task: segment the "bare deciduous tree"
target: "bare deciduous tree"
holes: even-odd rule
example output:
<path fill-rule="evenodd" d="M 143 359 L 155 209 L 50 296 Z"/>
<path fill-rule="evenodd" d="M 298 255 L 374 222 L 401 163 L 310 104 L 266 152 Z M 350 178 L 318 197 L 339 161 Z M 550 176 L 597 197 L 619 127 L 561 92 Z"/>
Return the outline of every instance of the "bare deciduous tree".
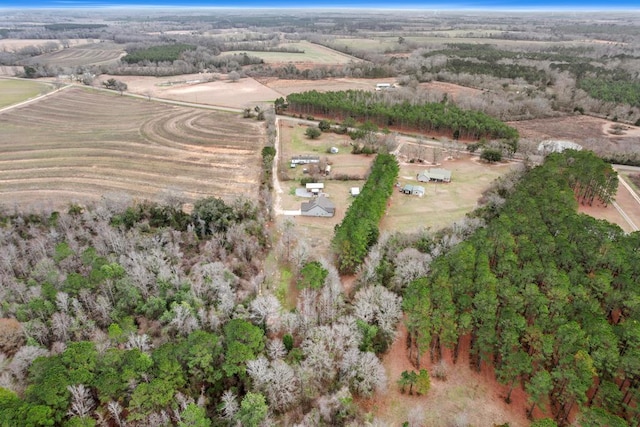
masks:
<path fill-rule="evenodd" d="M 223 418 L 227 420 L 232 420 L 239 408 L 236 394 L 230 390 L 226 390 L 223 394 L 221 398 L 222 403 L 222 407 L 221 409 Z"/>
<path fill-rule="evenodd" d="M 88 416 L 92 412 L 96 405 L 91 393 L 90 389 L 81 384 L 76 385 L 69 385 L 67 388 L 71 395 L 71 404 L 68 413 L 69 416 L 77 416 L 83 418 Z"/>

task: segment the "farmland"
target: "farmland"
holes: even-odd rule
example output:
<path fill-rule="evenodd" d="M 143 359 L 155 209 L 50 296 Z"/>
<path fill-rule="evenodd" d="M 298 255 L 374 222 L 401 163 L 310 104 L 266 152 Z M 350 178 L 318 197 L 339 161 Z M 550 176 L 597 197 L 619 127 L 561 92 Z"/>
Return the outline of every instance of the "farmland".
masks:
<path fill-rule="evenodd" d="M 518 178 L 508 172 L 544 161 L 537 144 L 548 139 L 568 139 L 614 163 L 640 164 L 640 106 L 637 102 L 640 29 L 636 14 L 572 15 L 406 11 L 208 11 L 110 10 L 69 15 L 38 11 L 25 22 L 20 14 L 0 18 L 0 72 L 34 79 L 0 84 L 0 144 L 0 208 L 4 248 L 0 260 L 4 287 L 0 318 L 0 352 L 8 355 L 0 371 L 0 425 L 11 425 L 36 404 L 56 413 L 58 424 L 73 423 L 79 417 L 115 425 L 188 422 L 188 408 L 217 425 L 245 422 L 234 410 L 252 401 L 277 425 L 527 426 L 534 419 L 552 415 L 560 425 L 615 425 L 596 421 L 597 409 L 632 421 L 638 418 L 638 385 L 627 369 L 638 357 L 604 350 L 634 349 L 637 326 L 637 275 L 633 236 L 618 236 L 617 228 L 594 223 L 592 239 L 581 237 L 591 218 L 572 215 L 572 195 L 556 177 L 586 158 L 570 152 L 564 169 L 525 175 L 519 185 L 535 184 L 529 197 L 514 193 Z M 110 381 L 50 381 L 42 359 L 18 376 L 13 367 L 21 357 L 19 346 L 40 346 L 54 362 L 70 355 L 76 343 L 115 356 L 145 352 L 155 366 L 128 369 L 135 374 L 112 391 Z M 447 111 L 471 109 L 506 123 L 520 131 L 512 140 L 466 135 L 434 126 L 425 134 L 400 133 L 397 120 L 379 120 L 376 132 L 349 119 L 370 120 L 378 100 L 393 106 L 433 104 Z M 340 224 L 353 201 L 366 202 L 368 190 L 354 199 L 349 189 L 364 186 L 376 151 L 396 154 L 385 190 L 395 183 L 391 196 L 362 207 L 356 224 L 368 226 L 340 241 Z M 363 102 L 364 116 L 339 114 L 338 110 L 296 109 L 294 92 L 351 90 L 377 95 L 377 102 Z M 629 233 L 640 225 L 638 197 L 621 182 L 615 199 L 578 207 L 579 212 L 613 222 Z M 312 196 L 300 189 L 310 180 L 324 183 L 323 193 L 336 205 L 332 218 L 301 217 L 301 204 Z M 371 254 L 361 265 L 341 277 L 334 267 L 344 249 L 365 243 Z M 2 347 L 3 319 L 12 317 L 29 338 L 8 353 Z M 417 183 L 416 174 L 434 166 L 452 171 L 451 183 Z M 232 364 L 240 355 L 232 346 L 244 332 L 255 332 L 250 358 Z M 84 415 L 71 413 L 80 394 L 81 386 L 95 399 Z M 354 136 L 331 132 L 305 133 L 323 118 Z M 95 379 L 127 366 L 105 356 Z M 292 155 L 318 155 L 319 165 L 289 165 Z M 123 55 L 176 49 L 174 56 L 147 55 L 129 64 Z M 410 380 L 423 367 L 432 377 L 430 391 Z M 111 249 L 101 229 L 111 231 L 130 244 Z M 60 403 L 50 405 L 44 384 L 59 384 Z M 177 360 L 183 381 L 163 370 L 163 360 Z M 422 198 L 398 191 L 406 183 L 425 187 Z M 241 195 L 259 203 L 227 206 L 209 195 L 231 202 Z M 464 221 L 483 199 L 487 204 L 474 220 Z M 610 96 L 626 86 L 632 102 Z M 497 155 L 493 164 L 479 160 L 490 150 Z M 366 147 L 369 154 L 352 154 L 352 145 Z M 616 168 L 626 179 L 639 169 Z M 584 332 L 594 339 L 571 343 Z M 586 166 L 578 175 L 591 185 Z M 150 208 L 143 200 L 171 205 Z M 394 88 L 375 90 L 379 82 Z"/>
<path fill-rule="evenodd" d="M 107 64 L 118 60 L 124 53 L 122 47 L 113 43 L 105 42 L 103 43 L 90 43 L 74 46 L 64 49 L 34 57 L 25 62 L 29 64 L 41 63 L 49 66 L 72 67 Z"/>
<path fill-rule="evenodd" d="M 59 208 L 72 201 L 85 202 L 98 199 L 102 196 L 118 193 L 131 198 L 157 200 L 169 191 L 189 201 L 212 195 L 233 201 L 240 194 L 254 199 L 257 194 L 259 148 L 262 143 L 262 132 L 258 123 L 245 121 L 233 114 L 153 103 L 110 94 L 72 88 L 58 93 L 36 103 L 6 111 L 0 115 L 0 176 L 2 199 L 5 205 L 35 205 Z"/>
<path fill-rule="evenodd" d="M 2 95 L 0 98 L 0 108 L 21 102 L 45 93 L 52 90 L 52 86 L 48 84 L 39 82 L 11 79 L 0 79 L 0 92 Z"/>
<path fill-rule="evenodd" d="M 342 64 L 357 59 L 345 54 L 336 51 L 329 48 L 305 41 L 283 44 L 285 48 L 303 51 L 305 53 L 273 52 L 268 52 L 252 51 L 248 52 L 242 51 L 234 51 L 226 52 L 226 54 L 238 54 L 245 53 L 262 58 L 268 64 L 276 64 L 293 62 L 294 63 L 311 63 L 319 65 L 338 64 Z"/>

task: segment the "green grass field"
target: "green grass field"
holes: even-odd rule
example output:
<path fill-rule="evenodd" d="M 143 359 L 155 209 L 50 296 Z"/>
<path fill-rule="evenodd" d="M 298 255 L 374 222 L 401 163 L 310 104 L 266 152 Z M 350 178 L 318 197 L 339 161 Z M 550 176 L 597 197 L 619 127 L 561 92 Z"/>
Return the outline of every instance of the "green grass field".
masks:
<path fill-rule="evenodd" d="M 355 58 L 325 47 L 305 41 L 284 44 L 282 47 L 304 51 L 304 53 L 272 52 L 246 51 L 233 51 L 225 52 L 225 54 L 241 54 L 246 53 L 251 56 L 255 56 L 261 58 L 267 63 L 281 63 L 286 62 L 303 63 L 326 64 L 340 64 L 349 62 Z"/>
<path fill-rule="evenodd" d="M 467 213 L 475 209 L 478 199 L 483 191 L 490 186 L 491 182 L 511 169 L 512 164 L 491 164 L 482 163 L 470 157 L 465 156 L 459 160 L 447 161 L 440 166 L 452 171 L 452 183 L 420 183 L 416 181 L 416 174 L 430 167 L 425 165 L 405 164 L 401 166 L 398 180 L 401 186 L 406 184 L 421 185 L 425 188 L 425 195 L 421 197 L 403 194 L 397 189 L 392 195 L 387 213 L 382 222 L 381 229 L 409 232 L 425 228 L 435 230 L 440 229 L 464 218 Z"/>
<path fill-rule="evenodd" d="M 0 108 L 19 103 L 48 92 L 53 89 L 51 85 L 34 81 L 11 79 L 0 79 Z"/>

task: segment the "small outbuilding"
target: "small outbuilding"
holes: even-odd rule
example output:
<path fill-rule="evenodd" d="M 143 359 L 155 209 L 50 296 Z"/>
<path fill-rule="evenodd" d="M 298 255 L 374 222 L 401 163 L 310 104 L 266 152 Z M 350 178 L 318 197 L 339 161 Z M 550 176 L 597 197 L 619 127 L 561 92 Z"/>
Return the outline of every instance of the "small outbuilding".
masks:
<path fill-rule="evenodd" d="M 410 184 L 407 184 L 403 186 L 400 191 L 405 194 L 412 194 L 414 186 Z"/>
<path fill-rule="evenodd" d="M 319 194 L 324 188 L 324 183 L 307 183 L 306 186 L 306 190 L 314 194 Z"/>
<path fill-rule="evenodd" d="M 351 187 L 350 190 L 350 195 L 354 197 L 360 194 L 360 188 L 358 187 Z"/>
<path fill-rule="evenodd" d="M 420 182 L 445 182 L 447 183 L 451 181 L 451 171 L 445 169 L 435 168 L 436 169 L 425 170 L 418 174 L 416 178 Z"/>
<path fill-rule="evenodd" d="M 401 192 L 405 194 L 411 195 L 415 195 L 420 197 L 424 196 L 425 192 L 425 191 L 424 187 L 418 185 L 414 185 L 406 184 L 406 185 L 402 187 Z"/>
<path fill-rule="evenodd" d="M 319 196 L 313 200 L 301 203 L 301 215 L 305 216 L 322 217 L 333 217 L 335 214 L 335 205 L 327 197 Z"/>
<path fill-rule="evenodd" d="M 411 194 L 421 197 L 424 196 L 425 192 L 425 188 L 421 186 L 415 185 L 414 187 L 413 185 L 413 190 Z"/>
<path fill-rule="evenodd" d="M 308 164 L 317 163 L 321 162 L 319 156 L 309 155 L 300 155 L 296 156 L 291 157 L 291 163 L 292 165 L 297 164 Z"/>

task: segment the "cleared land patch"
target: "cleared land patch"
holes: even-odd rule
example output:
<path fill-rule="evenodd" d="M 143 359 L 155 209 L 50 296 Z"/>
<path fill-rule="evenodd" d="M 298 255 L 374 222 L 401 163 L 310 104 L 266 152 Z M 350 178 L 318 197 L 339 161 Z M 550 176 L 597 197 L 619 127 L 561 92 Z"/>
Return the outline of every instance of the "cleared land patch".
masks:
<path fill-rule="evenodd" d="M 106 64 L 110 62 L 114 62 L 124 55 L 124 51 L 121 46 L 114 43 L 102 42 L 104 43 L 91 43 L 79 45 L 34 57 L 24 62 L 28 64 L 45 64 L 50 66 L 71 67 Z"/>
<path fill-rule="evenodd" d="M 283 44 L 283 48 L 296 49 L 305 52 L 303 53 L 277 52 L 249 51 L 228 51 L 223 54 L 241 54 L 246 53 L 251 56 L 255 56 L 264 60 L 267 64 L 282 63 L 302 63 L 327 64 L 342 64 L 353 60 L 358 61 L 358 59 L 351 56 L 326 47 L 305 41 Z"/>
<path fill-rule="evenodd" d="M 261 123 L 242 119 L 236 114 L 168 105 L 76 88 L 57 93 L 36 103 L 12 109 L 0 114 L 0 192 L 4 206 L 42 205 L 60 208 L 71 202 L 85 202 L 116 193 L 139 199 L 157 199 L 169 191 L 189 201 L 213 195 L 229 201 L 241 196 L 257 198 L 259 171 L 259 150 L 262 145 L 263 133 Z"/>
<path fill-rule="evenodd" d="M 7 51 L 17 51 L 23 48 L 31 46 L 41 47 L 51 43 L 52 42 L 58 43 L 58 40 L 44 39 L 0 39 L 0 50 Z M 69 39 L 68 42 L 70 46 L 80 45 L 90 43 L 98 40 L 92 39 Z"/>
<path fill-rule="evenodd" d="M 240 109 L 272 102 L 282 95 L 251 78 L 243 78 L 236 82 L 232 82 L 228 80 L 213 80 L 220 76 L 206 73 L 162 77 L 142 76 L 122 76 L 102 75 L 94 80 L 93 85 L 97 87 L 102 87 L 102 82 L 114 78 L 127 84 L 128 92 L 141 95 L 192 103 L 221 106 Z"/>
<path fill-rule="evenodd" d="M 0 109 L 29 99 L 43 94 L 53 89 L 50 85 L 34 81 L 11 79 L 4 79 L 0 78 Z"/>

